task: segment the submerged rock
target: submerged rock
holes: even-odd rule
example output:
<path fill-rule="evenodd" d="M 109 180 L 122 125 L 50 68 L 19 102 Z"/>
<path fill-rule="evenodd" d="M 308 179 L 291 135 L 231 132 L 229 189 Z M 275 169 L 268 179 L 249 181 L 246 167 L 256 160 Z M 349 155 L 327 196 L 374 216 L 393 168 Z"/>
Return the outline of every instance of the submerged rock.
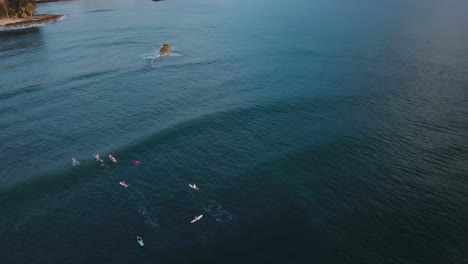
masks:
<path fill-rule="evenodd" d="M 164 56 L 168 55 L 171 51 L 171 47 L 172 48 L 169 44 L 163 44 L 161 48 L 160 49 L 160 56 Z"/>

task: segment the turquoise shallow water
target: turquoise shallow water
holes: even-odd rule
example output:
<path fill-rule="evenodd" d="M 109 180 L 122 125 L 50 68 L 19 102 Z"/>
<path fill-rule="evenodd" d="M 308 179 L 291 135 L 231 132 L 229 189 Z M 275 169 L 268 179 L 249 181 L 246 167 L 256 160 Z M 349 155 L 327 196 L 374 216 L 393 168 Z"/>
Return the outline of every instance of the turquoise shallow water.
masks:
<path fill-rule="evenodd" d="M 321 1 L 213 1 L 168 0 L 163 2 L 118 0 L 61 2 L 38 5 L 38 13 L 65 14 L 63 21 L 38 27 L 0 33 L 0 263 L 388 263 L 468 263 L 468 165 L 468 112 L 467 108 L 468 36 L 465 1 Z M 93 160 L 92 153 L 113 154 L 119 163 L 101 166 Z M 156 51 L 163 42 L 175 46 L 172 56 L 159 58 Z M 195 215 L 205 214 L 198 224 L 189 224 Z M 146 241 L 143 249 L 135 242 L 138 234 Z M 71 157 L 79 158 L 81 165 L 72 167 Z M 199 191 L 190 190 L 187 183 L 197 183 Z M 131 186 L 127 190 L 118 185 L 123 179 Z M 139 159 L 141 166 L 133 166 L 132 159 Z"/>

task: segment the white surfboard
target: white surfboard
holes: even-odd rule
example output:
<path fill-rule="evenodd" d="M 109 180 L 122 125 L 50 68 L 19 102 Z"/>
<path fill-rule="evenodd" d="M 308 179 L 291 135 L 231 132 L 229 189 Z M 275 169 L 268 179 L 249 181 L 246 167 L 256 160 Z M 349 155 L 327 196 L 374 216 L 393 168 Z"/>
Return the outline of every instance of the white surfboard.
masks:
<path fill-rule="evenodd" d="M 200 219 L 204 216 L 202 215 L 198 215 L 200 216 L 196 216 L 191 222 L 192 223 L 198 222 L 200 220 L 202 220 Z"/>

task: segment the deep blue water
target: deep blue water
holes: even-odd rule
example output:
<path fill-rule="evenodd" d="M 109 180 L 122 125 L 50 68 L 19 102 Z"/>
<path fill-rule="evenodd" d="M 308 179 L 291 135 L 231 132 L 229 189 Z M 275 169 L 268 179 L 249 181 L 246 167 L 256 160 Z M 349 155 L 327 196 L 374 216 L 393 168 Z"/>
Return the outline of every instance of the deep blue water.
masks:
<path fill-rule="evenodd" d="M 468 263 L 468 1 L 456 0 L 356 0 L 228 1 L 224 0 L 110 1 L 83 0 L 38 5 L 38 13 L 65 14 L 63 21 L 38 27 L 0 33 L 0 263 L 360 263 Z M 119 162 L 113 165 L 106 157 L 104 167 L 93 160 L 92 153 L 113 154 Z M 173 56 L 157 58 L 158 47 L 165 42 L 174 46 Z M 199 223 L 189 224 L 197 214 L 205 214 Z M 137 234 L 144 238 L 144 248 L 135 243 Z M 197 183 L 199 191 L 188 189 L 187 183 Z M 127 190 L 118 185 L 123 179 L 131 186 Z M 81 160 L 80 166 L 72 166 L 72 156 Z M 139 159 L 141 166 L 132 166 L 132 159 Z"/>

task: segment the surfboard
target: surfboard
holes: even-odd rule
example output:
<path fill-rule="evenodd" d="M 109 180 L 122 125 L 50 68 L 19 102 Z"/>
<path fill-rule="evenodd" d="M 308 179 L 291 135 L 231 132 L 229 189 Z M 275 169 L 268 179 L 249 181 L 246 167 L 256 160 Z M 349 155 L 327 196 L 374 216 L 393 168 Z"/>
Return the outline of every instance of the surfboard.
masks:
<path fill-rule="evenodd" d="M 191 223 L 194 223 L 200 220 L 201 218 L 202 220 L 203 215 L 198 215 L 200 216 L 194 217 L 196 218 L 192 220 Z"/>

